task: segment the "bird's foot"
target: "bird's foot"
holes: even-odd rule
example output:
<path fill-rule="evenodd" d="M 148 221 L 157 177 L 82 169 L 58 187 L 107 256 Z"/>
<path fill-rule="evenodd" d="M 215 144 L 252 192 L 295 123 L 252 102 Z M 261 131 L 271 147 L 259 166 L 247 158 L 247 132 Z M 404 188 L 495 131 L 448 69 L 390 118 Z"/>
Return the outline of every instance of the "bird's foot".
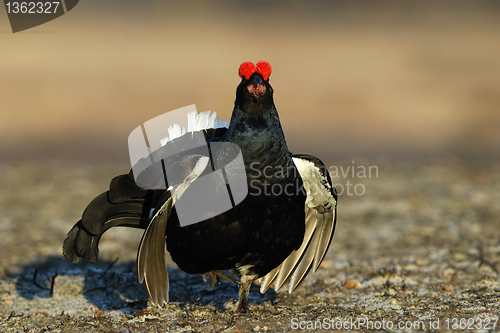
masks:
<path fill-rule="evenodd" d="M 247 300 L 243 301 L 239 300 L 236 306 L 235 313 L 236 314 L 241 314 L 246 313 L 249 309 L 248 305 L 248 301 Z"/>
<path fill-rule="evenodd" d="M 212 289 L 215 284 L 216 283 L 220 283 L 220 279 L 222 279 L 234 284 L 240 283 L 239 282 L 239 281 L 227 275 L 227 274 L 220 270 L 214 270 L 216 271 L 211 271 L 207 273 L 202 274 L 202 276 L 205 282 L 206 282 L 207 274 L 208 276 L 210 289 Z"/>
<path fill-rule="evenodd" d="M 231 277 L 222 271 L 220 270 L 216 270 L 218 271 L 213 271 L 218 277 L 227 281 L 234 284 L 238 284 L 241 283 L 237 280 Z"/>

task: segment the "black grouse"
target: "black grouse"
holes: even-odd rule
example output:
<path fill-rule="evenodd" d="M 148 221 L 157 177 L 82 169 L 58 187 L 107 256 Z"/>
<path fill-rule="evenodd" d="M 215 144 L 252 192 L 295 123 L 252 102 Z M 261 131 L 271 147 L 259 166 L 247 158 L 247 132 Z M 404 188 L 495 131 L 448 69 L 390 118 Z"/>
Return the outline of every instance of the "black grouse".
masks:
<path fill-rule="evenodd" d="M 245 62 L 238 68 L 241 81 L 237 88 L 235 104 L 228 128 L 208 128 L 202 130 L 210 150 L 209 156 L 196 149 L 171 155 L 163 165 L 168 175 L 175 174 L 175 179 L 167 184 L 168 189 L 151 187 L 144 188 L 137 185 L 137 179 L 144 177 L 143 182 L 154 182 L 146 171 L 141 174 L 132 172 L 115 177 L 111 182 L 109 190 L 96 197 L 84 211 L 82 217 L 69 232 L 63 246 L 64 257 L 75 263 L 81 258 L 91 261 L 97 260 L 99 239 L 105 231 L 114 226 L 122 226 L 145 229 L 138 251 L 137 260 L 138 278 L 144 285 L 152 303 L 162 306 L 168 301 L 169 284 L 165 260 L 165 245 L 175 263 L 186 273 L 208 275 L 211 287 L 220 278 L 240 284 L 239 299 L 236 309 L 239 313 L 248 309 L 248 294 L 253 280 L 260 279 L 262 294 L 271 286 L 278 290 L 287 285 L 290 293 L 297 287 L 311 269 L 316 271 L 324 258 L 333 236 L 336 220 L 337 195 L 326 167 L 318 158 L 308 155 L 293 155 L 288 149 L 273 98 L 273 89 L 269 83 L 271 68 L 268 62 L 261 61 L 256 64 Z M 248 193 L 241 202 L 233 204 L 233 208 L 197 223 L 182 226 L 175 205 L 194 185 L 197 178 L 212 172 L 240 152 L 243 158 Z M 165 150 L 174 149 L 176 138 L 154 153 L 160 157 Z M 238 149 L 215 148 L 219 143 L 230 144 Z M 223 270 L 230 270 L 240 281 L 227 275 Z"/>

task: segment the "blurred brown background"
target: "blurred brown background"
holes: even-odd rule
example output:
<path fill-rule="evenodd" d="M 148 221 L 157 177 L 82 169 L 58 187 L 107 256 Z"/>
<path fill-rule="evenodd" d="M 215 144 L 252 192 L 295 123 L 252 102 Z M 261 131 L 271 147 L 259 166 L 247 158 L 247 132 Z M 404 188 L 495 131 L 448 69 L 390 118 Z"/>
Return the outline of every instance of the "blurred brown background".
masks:
<path fill-rule="evenodd" d="M 237 70 L 240 62 L 266 60 L 274 67 L 271 82 L 275 90 L 275 100 L 290 148 L 294 152 L 306 152 L 322 156 L 345 152 L 479 151 L 487 152 L 496 151 L 500 141 L 500 4 L 496 1 L 363 1 L 359 2 L 339 1 L 192 1 L 181 4 L 168 1 L 109 1 L 85 0 L 66 15 L 49 23 L 15 34 L 11 32 L 5 9 L 0 11 L 0 160 L 5 161 L 45 158 L 93 160 L 102 159 L 128 161 L 127 137 L 136 126 L 162 113 L 194 103 L 199 111 L 212 110 L 219 112 L 219 118 L 229 120 L 239 79 Z"/>
<path fill-rule="evenodd" d="M 4 8 L 0 7 L 0 332 L 36 331 L 99 332 L 185 331 L 190 328 L 197 331 L 285 331 L 292 318 L 369 318 L 375 322 L 440 318 L 442 327 L 449 318 L 498 318 L 500 314 L 500 236 L 498 232 L 500 182 L 500 1 L 384 1 L 372 0 L 350 1 L 240 1 L 82 0 L 72 11 L 51 22 L 13 35 Z M 251 314 L 240 318 L 227 311 L 238 290 L 223 284 L 212 294 L 199 276 L 190 276 L 170 266 L 172 304 L 161 310 L 146 303 L 147 296 L 135 278 L 135 258 L 142 231 L 115 227 L 101 238 L 99 263 L 74 265 L 61 257 L 63 239 L 91 200 L 108 188 L 111 178 L 130 169 L 127 142 L 130 132 L 145 121 L 180 107 L 195 103 L 199 111 L 217 110 L 220 119 L 229 120 L 239 79 L 237 71 L 242 61 L 268 60 L 274 68 L 270 81 L 275 90 L 275 100 L 291 152 L 315 154 L 341 174 L 330 174 L 341 196 L 336 234 L 321 269 L 291 295 L 251 292 Z M 376 166 L 376 175 L 362 177 L 350 171 Z M 48 286 L 52 280 L 54 295 L 36 283 Z M 346 287 L 348 282 L 357 282 L 361 287 Z"/>

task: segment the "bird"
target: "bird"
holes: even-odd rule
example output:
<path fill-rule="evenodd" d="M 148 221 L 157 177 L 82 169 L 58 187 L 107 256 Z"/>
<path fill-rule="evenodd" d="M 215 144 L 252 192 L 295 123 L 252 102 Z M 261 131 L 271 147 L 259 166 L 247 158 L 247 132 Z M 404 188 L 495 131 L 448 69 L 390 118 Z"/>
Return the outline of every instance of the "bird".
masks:
<path fill-rule="evenodd" d="M 152 303 L 161 307 L 169 300 L 169 285 L 166 264 L 166 250 L 179 268 L 189 274 L 201 274 L 211 287 L 222 279 L 239 285 L 239 297 L 234 310 L 236 314 L 249 310 L 248 296 L 253 281 L 260 280 L 260 292 L 264 293 L 270 288 L 280 291 L 288 288 L 289 294 L 296 289 L 310 271 L 316 272 L 329 249 L 336 226 L 338 196 L 325 164 L 319 158 L 305 154 L 292 154 L 288 148 L 273 97 L 274 91 L 270 84 L 271 65 L 263 60 L 255 63 L 247 61 L 239 66 L 238 73 L 241 80 L 236 89 L 236 97 L 229 124 L 223 127 L 211 126 L 196 130 L 202 133 L 210 148 L 222 144 L 237 148 L 228 155 L 241 154 L 243 161 L 243 179 L 247 189 L 246 196 L 226 211 L 188 225 L 182 225 L 179 210 L 181 200 L 201 177 L 214 171 L 214 160 L 227 158 L 227 150 L 213 148 L 209 157 L 197 148 L 172 155 L 165 164 L 168 175 L 175 174 L 176 180 L 169 183 L 167 189 L 153 186 L 146 188 L 138 185 L 138 178 L 148 183 L 147 171 L 139 175 L 133 169 L 128 173 L 113 178 L 108 190 L 91 201 L 78 221 L 69 232 L 63 244 L 63 256 L 75 264 L 81 258 L 90 261 L 97 261 L 99 253 L 98 244 L 103 233 L 112 227 L 121 226 L 145 229 L 137 252 L 137 274 Z M 179 138 L 164 139 L 166 144 L 153 154 L 159 155 L 174 146 Z M 189 201 L 186 203 L 196 210 L 198 203 Z"/>

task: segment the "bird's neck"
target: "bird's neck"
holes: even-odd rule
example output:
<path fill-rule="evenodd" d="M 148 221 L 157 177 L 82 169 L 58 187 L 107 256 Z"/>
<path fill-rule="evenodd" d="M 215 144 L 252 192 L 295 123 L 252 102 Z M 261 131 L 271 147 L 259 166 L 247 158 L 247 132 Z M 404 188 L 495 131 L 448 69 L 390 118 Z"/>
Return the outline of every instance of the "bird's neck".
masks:
<path fill-rule="evenodd" d="M 291 163 L 291 154 L 287 147 L 285 137 L 275 107 L 263 109 L 244 110 L 235 105 L 228 130 L 224 136 L 223 141 L 231 142 L 237 144 L 240 148 L 242 152 L 244 161 L 247 166 L 253 163 L 253 167 L 263 168 L 268 166 L 272 167 L 277 166 L 285 166 Z"/>

